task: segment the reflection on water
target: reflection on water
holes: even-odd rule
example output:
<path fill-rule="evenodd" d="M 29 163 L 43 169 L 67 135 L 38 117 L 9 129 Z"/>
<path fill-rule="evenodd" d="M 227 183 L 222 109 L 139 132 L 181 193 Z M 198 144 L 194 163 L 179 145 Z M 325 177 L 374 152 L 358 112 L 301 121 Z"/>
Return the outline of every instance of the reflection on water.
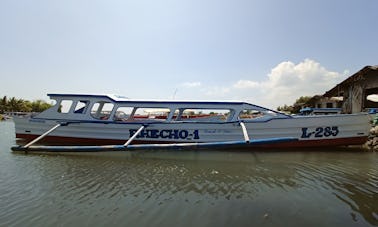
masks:
<path fill-rule="evenodd" d="M 378 226 L 378 157 L 376 153 L 355 150 L 301 151 L 271 151 L 267 152 L 217 151 L 183 152 L 165 151 L 128 152 L 112 155 L 28 155 L 11 153 L 9 148 L 14 142 L 12 123 L 0 123 L 0 183 L 0 226 L 14 225 L 18 226 L 31 225 L 101 225 L 154 226 L 254 226 Z"/>

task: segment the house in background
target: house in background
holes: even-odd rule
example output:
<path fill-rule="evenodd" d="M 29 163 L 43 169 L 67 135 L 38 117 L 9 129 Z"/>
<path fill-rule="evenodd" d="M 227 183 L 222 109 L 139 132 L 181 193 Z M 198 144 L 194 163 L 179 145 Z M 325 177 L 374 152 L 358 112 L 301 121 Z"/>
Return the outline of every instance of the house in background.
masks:
<path fill-rule="evenodd" d="M 343 113 L 353 113 L 360 112 L 364 111 L 368 109 L 378 108 L 378 102 L 374 102 L 367 98 L 369 96 L 378 94 L 378 65 L 374 66 L 367 66 L 340 83 L 320 97 L 314 96 L 313 106 L 319 108 L 330 108 L 341 107 Z"/>
<path fill-rule="evenodd" d="M 312 97 L 306 104 L 313 107 L 314 108 L 340 108 L 342 107 L 343 97 L 325 97 L 320 95 L 316 95 Z"/>
<path fill-rule="evenodd" d="M 303 103 L 296 103 L 294 106 L 294 111 L 300 111 L 298 112 L 302 115 L 316 114 L 315 115 L 319 114 L 323 115 L 324 114 L 336 114 L 341 113 L 342 99 L 342 97 L 326 97 L 319 95 L 315 95 L 310 99 Z"/>

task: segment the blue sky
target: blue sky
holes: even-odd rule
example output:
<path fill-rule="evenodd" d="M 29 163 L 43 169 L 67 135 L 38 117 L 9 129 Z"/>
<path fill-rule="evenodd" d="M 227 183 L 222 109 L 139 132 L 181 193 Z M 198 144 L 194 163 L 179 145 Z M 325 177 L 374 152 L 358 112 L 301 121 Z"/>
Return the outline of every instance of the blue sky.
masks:
<path fill-rule="evenodd" d="M 4 95 L 32 100 L 39 99 L 48 100 L 45 93 L 107 93 L 124 95 L 131 98 L 178 99 L 213 99 L 242 100 L 273 108 L 286 104 L 292 104 L 299 96 L 321 94 L 365 66 L 378 64 L 377 0 L 348 1 L 334 0 L 288 0 L 284 1 L 262 0 L 137 0 L 133 1 L 121 0 L 98 1 L 94 0 L 67 0 L 63 1 L 47 0 L 0 0 L 0 96 Z"/>

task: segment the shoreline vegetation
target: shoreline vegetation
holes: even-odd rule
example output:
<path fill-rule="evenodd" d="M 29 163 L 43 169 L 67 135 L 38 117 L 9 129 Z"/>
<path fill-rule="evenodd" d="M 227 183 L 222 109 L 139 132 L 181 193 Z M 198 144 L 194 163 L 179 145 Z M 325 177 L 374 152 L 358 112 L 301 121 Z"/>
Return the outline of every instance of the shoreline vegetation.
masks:
<path fill-rule="evenodd" d="M 18 99 L 14 97 L 8 98 L 7 96 L 3 96 L 0 100 L 0 114 L 3 114 L 7 112 L 41 112 L 51 107 L 53 105 L 48 103 L 46 101 L 40 100 L 31 101 L 22 99 Z"/>

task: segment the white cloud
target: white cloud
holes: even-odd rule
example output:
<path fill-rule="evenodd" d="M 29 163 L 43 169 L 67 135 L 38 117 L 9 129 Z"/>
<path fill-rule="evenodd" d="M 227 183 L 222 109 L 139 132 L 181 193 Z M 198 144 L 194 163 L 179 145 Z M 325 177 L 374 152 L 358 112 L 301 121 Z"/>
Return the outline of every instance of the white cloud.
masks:
<path fill-rule="evenodd" d="M 322 94 L 336 85 L 346 78 L 348 71 L 342 73 L 329 71 L 315 61 L 310 59 L 306 59 L 298 64 L 288 61 L 282 62 L 273 68 L 263 81 L 256 81 L 252 79 L 239 79 L 229 86 L 207 86 L 203 85 L 199 82 L 189 83 L 184 83 L 188 87 L 201 87 L 198 91 L 194 92 L 198 97 L 209 99 L 237 99 L 251 102 L 255 104 L 265 106 L 274 109 L 285 104 L 290 105 L 294 103 L 296 99 L 302 96 L 312 96 L 318 94 Z"/>
<path fill-rule="evenodd" d="M 229 93 L 232 91 L 231 88 L 225 87 L 211 86 L 213 87 L 208 87 L 203 89 L 202 91 L 204 92 L 206 96 L 211 97 L 215 97 L 215 99 L 228 99 L 226 98 L 231 96 L 229 95 L 233 95 Z"/>
<path fill-rule="evenodd" d="M 321 94 L 330 89 L 346 77 L 345 76 L 347 75 L 336 72 L 328 71 L 317 62 L 306 58 L 304 61 L 296 65 L 291 62 L 282 62 L 272 69 L 267 80 L 263 82 L 261 88 L 265 96 L 263 97 L 264 103 L 276 106 L 287 104 L 290 105 L 294 103 L 296 99 L 302 96 L 312 96 L 317 94 Z"/>
<path fill-rule="evenodd" d="M 248 80 L 240 80 L 236 82 L 233 86 L 233 88 L 240 89 L 246 89 L 259 87 L 261 85 L 257 82 Z"/>
<path fill-rule="evenodd" d="M 201 86 L 201 82 L 185 82 L 180 85 L 183 87 L 190 88 L 199 87 Z"/>

